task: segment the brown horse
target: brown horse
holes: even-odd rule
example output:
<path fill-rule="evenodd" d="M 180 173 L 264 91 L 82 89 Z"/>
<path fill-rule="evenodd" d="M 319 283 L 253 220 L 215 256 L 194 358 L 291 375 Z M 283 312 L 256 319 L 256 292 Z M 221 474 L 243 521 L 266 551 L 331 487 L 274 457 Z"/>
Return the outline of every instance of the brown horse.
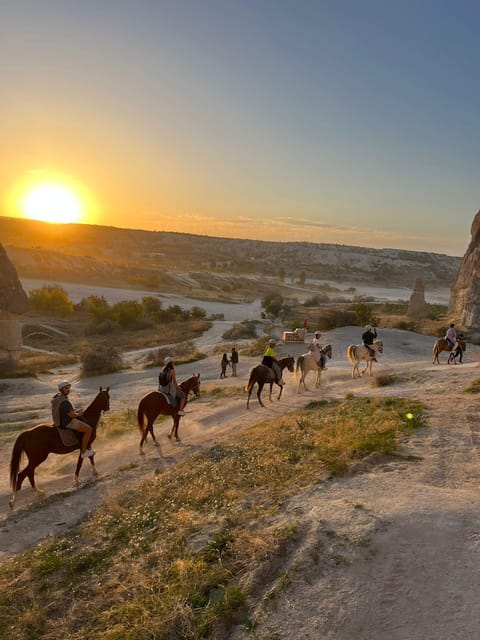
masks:
<path fill-rule="evenodd" d="M 261 393 L 265 384 L 270 384 L 270 390 L 269 399 L 272 400 L 272 391 L 274 382 L 281 388 L 277 399 L 279 400 L 282 394 L 283 386 L 278 384 L 274 378 L 273 370 L 265 365 L 260 364 L 252 369 L 248 382 L 244 390 L 248 392 L 247 403 L 247 408 L 249 408 L 249 402 L 252 390 L 256 382 L 258 386 L 257 397 L 261 406 L 265 406 L 261 399 Z M 279 360 L 278 363 L 282 372 L 286 367 L 290 372 L 294 372 L 294 359 L 292 356 L 288 356 Z"/>
<path fill-rule="evenodd" d="M 25 477 L 28 477 L 33 491 L 43 496 L 44 492 L 36 487 L 34 475 L 36 468 L 47 458 L 50 453 L 65 454 L 80 449 L 80 439 L 76 445 L 64 446 L 58 429 L 48 424 L 40 424 L 23 432 L 17 437 L 13 449 L 10 464 L 10 482 L 13 494 L 9 504 L 12 509 L 16 499 L 16 494 L 20 489 Z M 96 429 L 102 412 L 109 410 L 109 386 L 105 389 L 100 388 L 95 398 L 83 413 L 83 418 L 92 428 L 92 434 L 88 443 L 89 448 L 96 438 Z M 78 485 L 80 469 L 84 460 L 79 453 L 74 480 Z M 23 470 L 19 472 L 22 454 L 26 454 L 29 463 Z M 93 475 L 97 475 L 93 456 L 89 458 L 91 463 Z"/>
<path fill-rule="evenodd" d="M 297 389 L 297 393 L 301 392 L 299 387 L 303 384 L 305 390 L 308 391 L 305 381 L 306 376 L 310 370 L 316 372 L 316 382 L 315 387 L 317 388 L 320 386 L 322 369 L 320 367 L 317 363 L 313 354 L 309 352 L 298 357 L 295 368 L 295 378 L 299 378 Z M 326 345 L 320 349 L 330 360 L 332 356 L 332 349 L 331 345 Z"/>
<path fill-rule="evenodd" d="M 170 440 L 174 436 L 177 441 L 181 441 L 178 435 L 179 422 L 181 416 L 178 415 L 178 407 L 173 407 L 167 400 L 164 394 L 158 391 L 154 391 L 149 393 L 141 399 L 138 407 L 137 414 L 138 425 L 141 433 L 140 450 L 140 454 L 144 455 L 143 446 L 149 432 L 155 446 L 158 446 L 153 429 L 153 424 L 156 418 L 160 415 L 172 416 L 173 420 L 173 425 L 170 433 L 168 436 Z M 200 394 L 200 374 L 193 375 L 179 385 L 184 392 L 188 402 L 188 396 L 191 391 L 198 398 Z M 146 428 L 144 425 L 144 417 L 147 418 Z"/>
<path fill-rule="evenodd" d="M 434 344 L 432 352 L 433 354 L 433 364 L 440 364 L 439 359 L 439 355 L 443 350 L 450 353 L 448 360 L 449 365 L 452 361 L 451 358 L 453 357 L 453 362 L 455 362 L 455 356 L 451 353 L 452 349 L 451 347 L 445 338 L 437 339 Z M 457 342 L 461 350 L 460 354 L 460 364 L 463 358 L 463 353 L 466 349 L 466 341 L 463 339 L 457 337 Z"/>

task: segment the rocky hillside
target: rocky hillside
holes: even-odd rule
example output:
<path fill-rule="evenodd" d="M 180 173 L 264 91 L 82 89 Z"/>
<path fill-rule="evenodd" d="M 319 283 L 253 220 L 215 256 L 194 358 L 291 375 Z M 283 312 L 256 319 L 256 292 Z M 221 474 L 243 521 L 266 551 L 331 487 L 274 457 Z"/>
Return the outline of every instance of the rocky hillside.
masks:
<path fill-rule="evenodd" d="M 432 253 L 390 249 L 378 249 L 306 242 L 272 242 L 212 237 L 177 233 L 123 229 L 94 225 L 55 225 L 29 220 L 0 217 L 0 238 L 20 276 L 110 284 L 118 283 L 153 287 L 178 288 L 180 282 L 174 273 L 185 273 L 183 286 L 188 288 L 188 274 L 211 274 L 244 277 L 255 275 L 280 281 L 325 279 L 337 282 L 348 282 L 386 286 L 412 286 L 416 278 L 421 277 L 426 285 L 436 287 L 450 286 L 457 274 L 462 258 Z"/>

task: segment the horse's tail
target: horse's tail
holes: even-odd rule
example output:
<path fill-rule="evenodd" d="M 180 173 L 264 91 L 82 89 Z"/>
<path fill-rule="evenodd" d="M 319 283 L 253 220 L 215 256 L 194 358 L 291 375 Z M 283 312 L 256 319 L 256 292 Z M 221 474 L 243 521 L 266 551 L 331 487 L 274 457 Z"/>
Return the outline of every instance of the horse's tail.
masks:
<path fill-rule="evenodd" d="M 350 363 L 353 365 L 357 362 L 356 356 L 356 346 L 354 345 L 349 345 L 347 348 L 347 357 Z"/>
<path fill-rule="evenodd" d="M 439 346 L 440 344 L 438 339 L 434 344 L 432 351 L 433 363 L 437 362 L 438 360 L 439 353 L 440 351 Z"/>
<path fill-rule="evenodd" d="M 21 433 L 17 438 L 14 444 L 10 464 L 10 484 L 12 491 L 16 491 L 20 463 L 21 461 L 22 455 L 24 452 L 24 433 Z"/>
<path fill-rule="evenodd" d="M 250 392 L 254 385 L 256 381 L 255 373 L 255 369 L 252 369 L 247 385 L 245 386 L 245 390 L 246 392 Z"/>
<path fill-rule="evenodd" d="M 297 379 L 299 372 L 303 367 L 304 360 L 304 356 L 302 355 L 300 355 L 297 359 L 295 367 L 294 376 L 295 379 Z"/>
<path fill-rule="evenodd" d="M 143 436 L 144 430 L 144 409 L 143 407 L 144 403 L 144 399 L 142 399 L 139 404 L 137 412 L 137 420 L 140 432 Z"/>

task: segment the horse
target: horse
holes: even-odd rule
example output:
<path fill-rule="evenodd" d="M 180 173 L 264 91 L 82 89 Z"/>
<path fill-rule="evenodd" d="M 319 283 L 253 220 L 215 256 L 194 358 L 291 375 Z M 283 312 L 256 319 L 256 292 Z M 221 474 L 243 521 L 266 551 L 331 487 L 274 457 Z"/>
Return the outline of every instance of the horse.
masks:
<path fill-rule="evenodd" d="M 352 369 L 352 378 L 361 377 L 369 368 L 369 375 L 372 376 L 372 363 L 375 357 L 367 347 L 363 345 L 349 345 L 347 348 L 347 358 L 353 366 Z M 374 340 L 374 344 L 379 353 L 383 353 L 383 342 L 380 340 Z M 366 360 L 366 365 L 362 372 L 359 372 L 358 366 L 361 360 Z"/>
<path fill-rule="evenodd" d="M 452 348 L 448 342 L 445 338 L 437 339 L 434 344 L 432 352 L 433 354 L 433 360 L 432 364 L 440 364 L 439 359 L 439 355 L 443 350 L 450 353 L 448 360 L 449 365 L 452 361 L 455 363 L 455 356 L 452 352 Z M 461 350 L 459 362 L 461 363 L 463 359 L 463 353 L 466 349 L 466 340 L 457 337 L 457 342 Z"/>
<path fill-rule="evenodd" d="M 39 424 L 21 433 L 15 441 L 10 462 L 10 483 L 13 493 L 12 497 L 9 502 L 10 508 L 13 508 L 16 498 L 16 493 L 20 490 L 25 477 L 28 477 L 33 491 L 41 496 L 45 493 L 36 486 L 34 477 L 35 469 L 47 458 L 50 453 L 65 454 L 80 449 L 80 438 L 78 444 L 64 445 L 58 429 L 50 424 Z M 82 419 L 92 427 L 92 433 L 88 443 L 89 448 L 96 438 L 96 429 L 102 413 L 110 409 L 109 396 L 109 386 L 105 390 L 100 387 L 99 391 L 92 403 L 84 410 Z M 74 479 L 75 484 L 79 484 L 79 475 L 83 460 L 80 452 L 78 459 Z M 28 457 L 28 464 L 23 470 L 18 472 L 23 453 Z M 94 456 L 89 457 L 92 467 L 92 472 L 94 476 L 98 475 L 94 462 Z"/>
<path fill-rule="evenodd" d="M 154 434 L 153 427 L 153 423 L 159 415 L 173 416 L 173 424 L 168 438 L 171 439 L 173 435 L 176 441 L 180 441 L 178 433 L 180 418 L 178 414 L 178 406 L 172 406 L 167 400 L 164 394 L 158 391 L 154 391 L 149 393 L 140 400 L 137 412 L 137 419 L 139 428 L 141 435 L 141 439 L 139 447 L 141 456 L 144 454 L 143 447 L 149 432 L 155 446 L 159 446 Z M 190 391 L 198 398 L 200 394 L 200 374 L 191 376 L 179 384 L 180 388 L 185 392 L 187 402 Z M 144 425 L 144 416 L 147 420 L 146 428 Z"/>
<path fill-rule="evenodd" d="M 270 384 L 270 388 L 269 399 L 272 400 L 272 391 L 274 382 L 281 388 L 277 399 L 280 400 L 283 389 L 283 385 L 281 385 L 275 380 L 273 370 L 268 366 L 260 364 L 253 368 L 250 374 L 249 380 L 245 388 L 248 393 L 247 402 L 247 408 L 249 408 L 249 401 L 253 387 L 256 382 L 258 386 L 257 397 L 261 406 L 265 406 L 261 399 L 261 393 L 265 384 Z M 290 372 L 294 372 L 294 358 L 290 355 L 279 360 L 278 363 L 282 372 L 286 367 Z"/>
<path fill-rule="evenodd" d="M 312 352 L 307 353 L 302 355 L 297 358 L 295 369 L 295 377 L 296 379 L 301 371 L 301 373 L 297 388 L 297 393 L 299 393 L 301 384 L 303 384 L 305 390 L 308 391 L 305 381 L 306 376 L 310 370 L 316 372 L 316 382 L 315 387 L 317 388 L 320 386 L 322 369 L 320 367 L 317 363 Z M 332 358 L 332 349 L 331 345 L 326 345 L 321 348 L 321 352 L 325 354 L 328 358 Z"/>

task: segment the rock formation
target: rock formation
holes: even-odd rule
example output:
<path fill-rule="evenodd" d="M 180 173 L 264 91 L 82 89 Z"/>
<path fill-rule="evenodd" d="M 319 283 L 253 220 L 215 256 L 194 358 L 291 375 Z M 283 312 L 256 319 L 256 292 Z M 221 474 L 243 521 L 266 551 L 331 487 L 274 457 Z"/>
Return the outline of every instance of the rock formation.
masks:
<path fill-rule="evenodd" d="M 480 335 L 480 220 L 480 210 L 474 217 L 471 228 L 471 240 L 460 266 L 456 279 L 451 288 L 451 294 L 449 306 L 449 316 L 464 330 L 468 331 L 470 340 Z"/>
<path fill-rule="evenodd" d="M 417 318 L 422 318 L 427 317 L 429 313 L 429 309 L 425 299 L 425 287 L 422 279 L 418 278 L 415 282 L 413 292 L 410 298 L 407 314 L 408 317 Z"/>
<path fill-rule="evenodd" d="M 28 309 L 28 297 L 23 289 L 14 266 L 8 257 L 2 245 L 0 243 L 0 363 L 14 364 L 18 361 L 22 345 L 21 326 L 20 315 Z"/>

